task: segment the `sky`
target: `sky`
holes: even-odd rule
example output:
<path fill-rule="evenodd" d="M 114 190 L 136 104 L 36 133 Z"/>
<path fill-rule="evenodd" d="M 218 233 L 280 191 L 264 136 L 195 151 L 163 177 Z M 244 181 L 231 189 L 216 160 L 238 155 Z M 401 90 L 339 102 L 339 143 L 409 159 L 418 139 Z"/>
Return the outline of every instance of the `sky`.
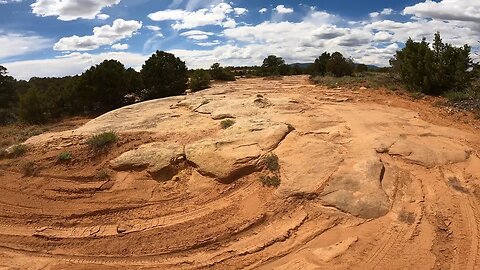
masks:
<path fill-rule="evenodd" d="M 140 70 L 143 63 L 157 50 L 167 51 L 181 58 L 189 68 L 206 68 L 216 62 L 226 65 L 261 65 L 263 59 L 272 54 L 282 57 L 289 63 L 311 62 L 322 53 L 338 51 L 356 62 L 387 67 L 390 59 L 409 37 L 419 41 L 424 37 L 431 41 L 436 30 L 440 32 L 444 41 L 456 45 L 470 44 L 475 52 L 480 52 L 480 0 L 361 0 L 268 0 L 258 1 L 236 0 L 229 1 L 215 0 L 0 0 L 0 65 L 5 66 L 10 75 L 18 79 L 28 79 L 32 77 L 56 77 L 79 74 L 106 59 L 117 59 L 126 66 Z"/>

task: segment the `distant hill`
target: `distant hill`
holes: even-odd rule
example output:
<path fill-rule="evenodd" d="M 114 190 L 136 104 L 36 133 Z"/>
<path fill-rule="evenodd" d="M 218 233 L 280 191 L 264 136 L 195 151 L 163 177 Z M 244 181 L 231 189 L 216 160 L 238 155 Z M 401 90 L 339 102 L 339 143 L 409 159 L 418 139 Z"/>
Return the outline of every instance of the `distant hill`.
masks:
<path fill-rule="evenodd" d="M 305 69 L 309 68 L 312 64 L 313 66 L 313 63 L 291 63 L 293 64 L 289 64 L 289 66 L 294 67 L 292 66 L 298 65 L 300 68 Z"/>

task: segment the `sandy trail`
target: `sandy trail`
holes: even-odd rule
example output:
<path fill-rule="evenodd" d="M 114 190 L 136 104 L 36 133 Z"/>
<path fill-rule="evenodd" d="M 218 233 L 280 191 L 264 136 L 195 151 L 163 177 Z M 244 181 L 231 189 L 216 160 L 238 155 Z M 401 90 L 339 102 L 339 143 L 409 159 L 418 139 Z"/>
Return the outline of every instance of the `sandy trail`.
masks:
<path fill-rule="evenodd" d="M 46 134 L 29 139 L 30 150 L 25 157 L 0 160 L 0 269 L 271 269 L 480 269 L 479 247 L 480 195 L 480 139 L 474 126 L 460 122 L 428 104 L 378 90 L 327 89 L 311 85 L 306 77 L 298 76 L 279 80 L 243 79 L 232 83 L 215 85 L 212 89 L 186 96 L 151 101 L 126 107 L 102 116 L 73 131 Z M 98 155 L 91 152 L 85 142 L 89 135 L 106 130 L 117 130 L 121 138 L 109 152 Z M 259 179 L 266 175 L 278 175 L 282 181 L 278 188 L 263 186 Z M 265 158 L 273 153 L 278 156 L 280 168 L 276 171 L 265 166 Z M 64 151 L 72 152 L 74 159 L 67 163 L 57 162 L 57 155 Z M 33 176 L 22 176 L 25 164 L 35 167 Z M 231 118 L 236 124 L 223 130 L 220 121 Z"/>

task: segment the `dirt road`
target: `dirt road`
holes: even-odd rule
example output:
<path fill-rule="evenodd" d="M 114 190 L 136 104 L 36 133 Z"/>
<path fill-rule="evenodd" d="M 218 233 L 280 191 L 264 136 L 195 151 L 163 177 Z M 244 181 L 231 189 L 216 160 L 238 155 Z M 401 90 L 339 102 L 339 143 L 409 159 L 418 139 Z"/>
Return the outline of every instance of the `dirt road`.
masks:
<path fill-rule="evenodd" d="M 480 269 L 480 139 L 474 122 L 462 121 L 425 101 L 416 101 L 380 90 L 328 89 L 312 85 L 302 76 L 279 80 L 243 79 L 232 83 L 215 85 L 212 89 L 190 95 L 146 102 L 123 108 L 100 117 L 75 130 L 36 136 L 27 141 L 29 150 L 24 157 L 0 159 L 0 269 L 352 269 Z M 91 151 L 85 141 L 90 135 L 108 130 L 117 130 L 120 140 L 104 154 Z M 279 187 L 264 186 L 259 180 L 266 176 L 277 176 L 282 180 Z M 264 161 L 271 155 L 278 157 L 278 168 L 272 168 Z M 59 153 L 72 152 L 72 160 L 66 162 L 57 160 Z M 233 125 L 223 130 L 220 122 L 231 118 Z"/>

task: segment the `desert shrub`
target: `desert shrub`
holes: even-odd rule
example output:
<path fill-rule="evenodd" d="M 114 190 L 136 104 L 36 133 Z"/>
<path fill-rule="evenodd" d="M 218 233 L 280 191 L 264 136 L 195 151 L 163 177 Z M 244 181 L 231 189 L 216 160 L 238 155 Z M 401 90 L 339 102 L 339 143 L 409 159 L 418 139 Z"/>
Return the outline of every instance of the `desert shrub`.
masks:
<path fill-rule="evenodd" d="M 456 102 L 469 99 L 472 97 L 467 92 L 463 91 L 449 91 L 444 94 L 445 98 L 446 98 L 451 102 Z"/>
<path fill-rule="evenodd" d="M 142 67 L 141 73 L 146 90 L 142 94 L 145 100 L 178 95 L 183 94 L 188 87 L 188 71 L 185 63 L 173 54 L 161 51 L 158 51 L 148 59 Z"/>
<path fill-rule="evenodd" d="M 266 165 L 267 169 L 273 172 L 278 171 L 280 168 L 278 156 L 273 153 L 269 153 L 271 154 L 266 155 L 264 159 L 265 167 Z"/>
<path fill-rule="evenodd" d="M 214 80 L 223 81 L 236 81 L 235 74 L 233 73 L 229 70 L 223 67 L 221 67 L 219 63 L 215 63 L 211 66 L 210 71 L 211 76 Z"/>
<path fill-rule="evenodd" d="M 281 181 L 279 176 L 277 175 L 270 176 L 266 175 L 264 175 L 260 177 L 260 182 L 265 186 L 273 187 L 277 187 L 280 185 Z"/>
<path fill-rule="evenodd" d="M 70 161 L 72 158 L 72 153 L 70 152 L 63 152 L 61 153 L 60 153 L 57 159 L 59 160 L 57 161 Z"/>
<path fill-rule="evenodd" d="M 471 68 L 473 65 L 470 55 L 471 48 L 467 45 L 460 47 L 455 47 L 450 44 L 443 43 L 439 33 L 436 33 L 432 46 L 426 42 L 425 38 L 420 42 L 415 42 L 411 39 L 408 39 L 403 49 L 397 52 L 393 59 L 390 62 L 394 71 L 400 75 L 402 80 L 409 90 L 414 91 L 419 91 L 426 94 L 437 95 L 453 90 L 458 91 L 465 89 L 470 83 L 472 79 L 472 73 Z"/>
<path fill-rule="evenodd" d="M 220 122 L 222 128 L 225 129 L 226 129 L 234 125 L 235 123 L 236 122 L 230 119 L 226 119 L 222 121 L 221 120 L 221 124 Z"/>
<path fill-rule="evenodd" d="M 89 139 L 88 139 L 87 143 L 90 147 L 92 149 L 96 151 L 100 150 L 104 150 L 106 148 L 110 146 L 118 140 L 118 136 L 116 132 L 112 131 L 108 132 L 104 132 L 99 134 L 94 135 Z"/>
<path fill-rule="evenodd" d="M 317 76 L 311 77 L 311 81 L 316 84 L 325 86 L 329 88 L 343 87 L 352 88 L 356 88 L 365 87 L 373 89 L 384 88 L 391 90 L 397 90 L 403 88 L 400 79 L 393 75 L 388 73 L 374 72 L 361 72 L 363 73 L 358 73 L 351 76 L 340 77 L 326 76 Z"/>
<path fill-rule="evenodd" d="M 191 75 L 189 83 L 189 86 L 192 91 L 197 91 L 209 88 L 210 86 L 211 75 L 206 71 L 204 70 L 195 70 Z"/>
<path fill-rule="evenodd" d="M 12 156 L 16 158 L 22 156 L 28 151 L 28 147 L 26 145 L 22 144 L 16 144 L 18 145 L 14 145 L 12 149 Z"/>
<path fill-rule="evenodd" d="M 110 174 L 107 169 L 102 169 L 98 171 L 97 171 L 94 176 L 95 179 L 101 180 L 105 180 L 110 179 Z"/>
<path fill-rule="evenodd" d="M 411 92 L 410 94 L 410 98 L 411 97 L 414 99 L 422 99 L 424 96 L 424 94 L 420 92 L 414 91 L 416 92 Z"/>

